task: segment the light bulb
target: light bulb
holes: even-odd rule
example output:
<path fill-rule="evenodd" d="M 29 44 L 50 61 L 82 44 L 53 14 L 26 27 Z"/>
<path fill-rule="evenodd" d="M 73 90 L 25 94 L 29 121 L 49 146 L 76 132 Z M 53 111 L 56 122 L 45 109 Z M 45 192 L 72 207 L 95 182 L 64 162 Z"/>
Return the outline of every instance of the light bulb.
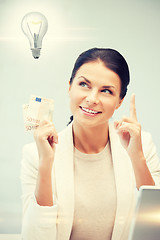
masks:
<path fill-rule="evenodd" d="M 31 50 L 32 50 L 32 54 L 35 59 L 38 59 L 40 55 L 40 51 L 42 47 L 42 40 L 44 36 L 47 31 L 48 27 L 48 23 L 46 17 L 42 14 L 38 12 L 30 12 L 25 15 L 22 20 L 21 27 L 24 33 L 27 37 L 29 41 Z"/>

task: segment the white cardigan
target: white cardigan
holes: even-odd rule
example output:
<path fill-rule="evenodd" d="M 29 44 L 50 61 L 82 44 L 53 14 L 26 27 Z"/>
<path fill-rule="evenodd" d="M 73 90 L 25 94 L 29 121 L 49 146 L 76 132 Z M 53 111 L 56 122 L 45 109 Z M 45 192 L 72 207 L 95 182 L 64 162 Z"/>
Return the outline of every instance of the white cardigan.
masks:
<path fill-rule="evenodd" d="M 46 206 L 39 206 L 36 202 L 34 194 L 36 184 L 38 164 L 38 154 L 35 142 L 24 146 L 21 173 L 21 178 L 23 194 L 22 196 L 23 202 L 23 212 L 22 235 L 22 240 L 69 240 L 72 228 L 74 213 L 74 187 L 73 152 L 74 147 L 73 147 L 72 124 L 71 124 L 59 134 L 59 142 L 56 146 L 56 150 L 53 171 L 53 184 L 54 206 L 50 207 Z M 135 206 L 136 194 L 136 187 L 134 174 L 131 161 L 126 151 L 122 146 L 113 126 L 109 125 L 109 133 L 114 171 L 115 176 L 117 200 L 117 204 L 115 222 L 112 236 L 112 240 L 127 240 L 130 225 Z M 151 135 L 145 132 L 142 132 L 142 143 L 145 157 L 149 168 L 156 185 L 160 185 L 160 163 L 156 153 L 156 149 L 152 142 Z"/>

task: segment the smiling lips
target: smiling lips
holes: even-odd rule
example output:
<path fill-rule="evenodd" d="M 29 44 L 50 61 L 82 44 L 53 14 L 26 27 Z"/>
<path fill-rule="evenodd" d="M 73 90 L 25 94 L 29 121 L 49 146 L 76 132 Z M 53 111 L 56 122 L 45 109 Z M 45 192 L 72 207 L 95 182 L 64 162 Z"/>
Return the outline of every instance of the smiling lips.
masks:
<path fill-rule="evenodd" d="M 88 115 L 93 115 L 91 116 L 96 115 L 102 112 L 91 110 L 93 109 L 90 109 L 83 107 L 80 106 L 80 107 L 84 113 L 86 113 Z"/>

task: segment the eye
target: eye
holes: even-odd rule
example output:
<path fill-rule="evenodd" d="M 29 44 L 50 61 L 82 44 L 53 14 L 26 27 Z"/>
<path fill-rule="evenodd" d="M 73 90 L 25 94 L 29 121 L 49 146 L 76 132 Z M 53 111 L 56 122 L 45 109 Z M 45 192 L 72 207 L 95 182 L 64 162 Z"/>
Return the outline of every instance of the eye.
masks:
<path fill-rule="evenodd" d="M 79 85 L 83 87 L 88 87 L 88 86 L 86 82 L 80 82 Z"/>
<path fill-rule="evenodd" d="M 108 89 L 103 89 L 101 92 L 112 94 L 112 91 Z"/>

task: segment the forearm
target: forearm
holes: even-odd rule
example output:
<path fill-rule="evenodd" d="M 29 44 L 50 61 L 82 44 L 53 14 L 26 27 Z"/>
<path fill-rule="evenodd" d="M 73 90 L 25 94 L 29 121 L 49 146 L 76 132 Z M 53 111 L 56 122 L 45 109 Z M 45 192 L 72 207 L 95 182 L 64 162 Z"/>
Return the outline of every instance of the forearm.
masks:
<path fill-rule="evenodd" d="M 134 171 L 136 182 L 137 189 L 138 189 L 143 185 L 155 185 L 155 183 L 153 179 L 149 169 L 147 165 L 146 160 L 143 154 L 139 155 L 141 156 L 134 157 L 134 160 L 132 157 L 132 163 Z"/>
<path fill-rule="evenodd" d="M 38 204 L 41 206 L 53 206 L 53 200 L 52 183 L 52 172 L 51 168 L 44 168 L 41 166 L 40 168 L 39 166 L 37 181 L 35 192 L 35 196 Z"/>

